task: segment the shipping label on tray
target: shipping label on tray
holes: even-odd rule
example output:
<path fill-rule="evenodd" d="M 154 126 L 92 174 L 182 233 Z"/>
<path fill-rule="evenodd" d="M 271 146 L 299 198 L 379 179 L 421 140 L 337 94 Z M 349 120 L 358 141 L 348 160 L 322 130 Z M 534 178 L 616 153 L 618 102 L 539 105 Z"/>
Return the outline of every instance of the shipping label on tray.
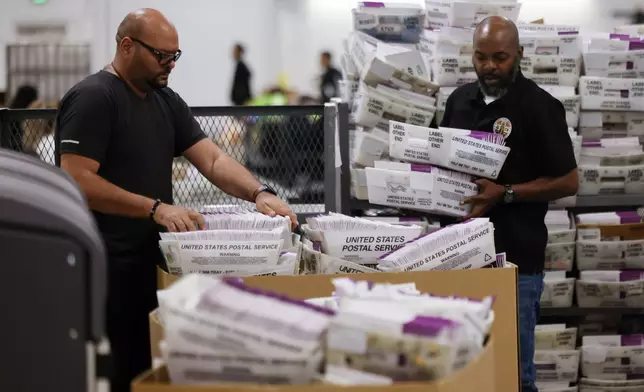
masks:
<path fill-rule="evenodd" d="M 574 287 L 574 281 L 570 280 L 571 281 L 553 282 L 544 281 L 544 289 L 540 301 L 540 305 L 543 307 L 560 307 L 566 304 L 568 298 L 572 298 Z"/>
<path fill-rule="evenodd" d="M 580 354 L 578 350 L 556 351 L 543 351 L 539 350 L 535 351 L 534 360 L 537 373 L 536 381 L 541 382 L 577 382 Z"/>
<path fill-rule="evenodd" d="M 535 331 L 535 350 L 574 350 L 576 346 L 577 330 L 576 328 L 569 328 L 564 330 L 542 331 Z"/>

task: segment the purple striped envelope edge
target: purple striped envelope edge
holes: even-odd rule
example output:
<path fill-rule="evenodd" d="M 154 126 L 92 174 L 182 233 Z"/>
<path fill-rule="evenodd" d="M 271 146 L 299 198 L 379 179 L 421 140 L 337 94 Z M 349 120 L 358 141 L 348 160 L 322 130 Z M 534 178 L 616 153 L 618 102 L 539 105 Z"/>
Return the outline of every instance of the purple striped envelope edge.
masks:
<path fill-rule="evenodd" d="M 621 345 L 622 347 L 635 346 L 642 346 L 643 344 L 643 335 L 641 334 L 635 334 L 633 335 L 621 335 Z"/>
<path fill-rule="evenodd" d="M 385 6 L 385 4 L 381 2 L 361 2 L 361 5 L 365 7 L 372 8 L 384 8 Z"/>
<path fill-rule="evenodd" d="M 272 298 L 276 299 L 276 300 L 312 310 L 321 313 L 329 315 L 335 315 L 335 311 L 299 300 L 294 299 L 274 292 L 265 291 L 247 286 L 241 279 L 224 277 L 221 280 L 226 284 L 239 290 L 260 296 Z"/>
<path fill-rule="evenodd" d="M 457 327 L 460 325 L 452 320 L 436 317 L 418 316 L 414 319 L 404 324 L 402 330 L 403 334 L 408 334 L 431 337 L 435 337 L 446 329 L 452 329 Z"/>

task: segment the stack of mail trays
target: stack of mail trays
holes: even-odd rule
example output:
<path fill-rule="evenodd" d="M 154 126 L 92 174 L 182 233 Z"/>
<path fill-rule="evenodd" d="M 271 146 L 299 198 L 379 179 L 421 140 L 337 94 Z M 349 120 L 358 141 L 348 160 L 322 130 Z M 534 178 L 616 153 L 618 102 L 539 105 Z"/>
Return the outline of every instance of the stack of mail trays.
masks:
<path fill-rule="evenodd" d="M 385 220 L 351 217 L 330 212 L 330 214 L 309 218 L 302 228 L 305 234 L 301 254 L 301 274 L 325 274 L 444 270 L 491 268 L 502 268 L 506 266 L 504 254 L 496 254 L 494 242 L 494 226 L 487 218 L 472 219 L 468 221 L 439 229 L 438 225 L 422 220 L 391 222 Z"/>
<path fill-rule="evenodd" d="M 644 224 L 637 211 L 624 211 L 626 212 L 608 213 L 583 214 L 577 215 L 577 267 L 580 272 L 580 276 L 576 283 L 577 301 L 580 307 L 627 307 L 640 308 L 644 306 Z"/>
<path fill-rule="evenodd" d="M 577 328 L 569 328 L 564 324 L 551 324 L 547 325 L 538 325 L 535 330 L 535 348 L 534 361 L 536 369 L 536 381 L 539 391 L 550 392 L 577 392 L 577 387 L 571 387 L 570 384 L 577 383 L 578 379 L 580 356 L 580 350 L 576 349 L 577 345 L 577 336 L 578 332 Z"/>
<path fill-rule="evenodd" d="M 581 105 L 580 132 L 584 140 L 579 168 L 580 178 L 580 186 L 579 195 L 616 194 L 644 194 L 644 158 L 641 145 L 644 135 L 644 40 L 625 34 L 597 34 L 591 38 L 583 55 L 585 76 L 581 78 L 580 85 Z"/>
<path fill-rule="evenodd" d="M 579 383 L 580 391 L 588 390 L 597 391 L 639 391 L 644 390 L 644 335 L 617 335 L 583 336 L 581 351 L 582 356 L 581 365 L 582 377 Z"/>
<path fill-rule="evenodd" d="M 544 287 L 541 297 L 540 303 L 542 307 L 566 308 L 572 306 L 574 296 L 575 278 L 565 276 L 567 272 L 572 271 L 574 260 L 576 244 L 575 240 L 576 236 L 576 231 L 574 219 L 566 210 L 551 210 L 546 214 L 545 221 L 548 232 L 548 241 L 546 248 Z"/>
<path fill-rule="evenodd" d="M 477 194 L 478 189 L 473 181 L 480 177 L 496 179 L 509 152 L 503 137 L 488 133 L 457 129 L 430 128 L 436 112 L 436 100 L 433 96 L 438 89 L 441 81 L 445 83 L 447 78 L 435 73 L 432 81 L 432 72 L 437 70 L 437 49 L 453 43 L 442 45 L 434 31 L 424 31 L 426 14 L 420 6 L 362 3 L 354 10 L 355 30 L 348 39 L 342 65 L 345 82 L 344 99 L 351 103 L 352 121 L 356 126 L 351 149 L 353 195 L 360 199 L 367 199 L 373 204 L 422 211 L 440 215 L 461 217 L 469 214 L 469 206 L 460 203 L 463 199 Z M 456 78 L 462 82 L 473 79 Z M 457 51 L 461 49 L 458 44 L 453 44 Z M 382 34 L 382 31 L 398 33 Z M 467 27 L 475 22 L 472 18 Z"/>

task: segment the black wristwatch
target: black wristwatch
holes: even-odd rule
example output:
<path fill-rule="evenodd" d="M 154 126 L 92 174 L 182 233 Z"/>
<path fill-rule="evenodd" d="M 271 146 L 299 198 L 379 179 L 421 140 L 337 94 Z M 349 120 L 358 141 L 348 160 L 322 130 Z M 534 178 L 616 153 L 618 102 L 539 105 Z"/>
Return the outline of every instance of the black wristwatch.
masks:
<path fill-rule="evenodd" d="M 504 188 L 505 188 L 504 195 L 503 199 L 504 203 L 509 204 L 513 202 L 515 198 L 515 194 L 513 190 L 511 185 L 505 185 Z"/>
<path fill-rule="evenodd" d="M 154 216 L 158 208 L 162 203 L 160 199 L 156 199 L 152 207 L 149 212 L 149 218 L 152 220 L 154 220 Z"/>
<path fill-rule="evenodd" d="M 264 185 L 262 185 L 254 192 L 253 197 L 253 202 L 256 200 L 260 193 L 265 192 L 266 192 L 275 196 L 278 196 L 276 191 L 272 188 L 270 186 Z"/>

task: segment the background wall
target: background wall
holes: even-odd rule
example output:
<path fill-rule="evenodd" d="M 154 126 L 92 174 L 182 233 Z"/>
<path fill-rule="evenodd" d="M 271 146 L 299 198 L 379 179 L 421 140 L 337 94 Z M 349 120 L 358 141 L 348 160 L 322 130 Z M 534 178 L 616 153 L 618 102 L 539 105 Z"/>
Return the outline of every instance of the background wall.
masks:
<path fill-rule="evenodd" d="M 114 34 L 117 26 L 128 11 L 145 6 L 159 9 L 173 21 L 179 30 L 181 46 L 184 54 L 171 77 L 171 86 L 182 94 L 190 105 L 227 105 L 233 66 L 230 55 L 233 42 L 242 41 L 248 49 L 247 62 L 253 72 L 253 87 L 255 93 L 276 83 L 279 72 L 285 72 L 292 88 L 317 96 L 317 77 L 320 73 L 319 52 L 329 50 L 337 57 L 342 51 L 342 41 L 352 28 L 351 9 L 357 2 L 350 0 L 122 0 L 52 0 L 42 5 L 33 5 L 30 0 L 0 0 L 0 48 L 7 43 L 16 42 L 15 23 L 22 21 L 63 21 L 67 23 L 67 42 L 91 42 L 93 67 L 96 71 L 109 62 L 115 49 Z M 581 26 L 583 32 L 606 31 L 617 25 L 628 23 L 627 19 L 617 20 L 611 15 L 615 9 L 631 10 L 643 1 L 634 0 L 524 0 L 520 17 L 524 22 L 544 17 L 549 24 L 569 24 Z M 6 85 L 5 51 L 0 49 L 0 90 Z M 424 0 L 387 0 L 391 2 L 420 3 Z"/>

